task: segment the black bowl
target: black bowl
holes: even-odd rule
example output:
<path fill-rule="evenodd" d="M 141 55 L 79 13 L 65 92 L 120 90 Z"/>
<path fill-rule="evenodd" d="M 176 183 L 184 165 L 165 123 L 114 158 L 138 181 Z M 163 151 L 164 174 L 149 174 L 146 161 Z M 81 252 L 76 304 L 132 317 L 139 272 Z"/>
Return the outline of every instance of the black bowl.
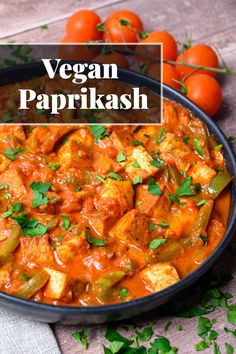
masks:
<path fill-rule="evenodd" d="M 103 306 L 90 307 L 58 306 L 38 303 L 21 299 L 4 293 L 0 293 L 0 305 L 13 312 L 15 312 L 39 321 L 53 323 L 57 322 L 65 324 L 94 324 L 124 319 L 141 314 L 161 305 L 174 297 L 181 291 L 185 289 L 202 276 L 216 261 L 228 245 L 236 230 L 236 182 L 234 177 L 230 187 L 231 201 L 230 212 L 227 229 L 222 240 L 214 251 L 203 264 L 190 274 L 175 284 L 157 293 L 123 303 Z M 227 168 L 230 174 L 235 177 L 236 173 L 236 160 L 232 149 L 224 134 L 211 118 L 207 116 L 205 112 L 188 99 L 167 85 L 162 85 L 163 97 L 176 102 L 189 110 L 206 124 L 210 133 L 214 135 L 218 141 L 218 143 L 223 145 L 223 150 Z M 2 70 L 0 76 L 0 84 L 5 84 L 23 80 L 29 79 L 33 76 L 42 75 L 42 66 L 37 64 L 28 64 L 13 68 Z M 120 69 L 119 72 L 119 77 L 121 81 L 132 85 L 145 86 L 158 94 L 160 94 L 161 84 L 155 80 L 134 72 Z"/>

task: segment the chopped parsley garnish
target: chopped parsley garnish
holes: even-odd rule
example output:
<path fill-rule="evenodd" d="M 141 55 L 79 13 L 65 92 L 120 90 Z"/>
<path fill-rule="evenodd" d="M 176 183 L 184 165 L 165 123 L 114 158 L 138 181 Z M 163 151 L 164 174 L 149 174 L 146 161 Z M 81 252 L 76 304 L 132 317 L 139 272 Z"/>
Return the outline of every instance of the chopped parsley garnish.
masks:
<path fill-rule="evenodd" d="M 28 281 L 30 278 L 27 274 L 23 273 L 21 277 L 21 281 L 24 282 Z"/>
<path fill-rule="evenodd" d="M 142 201 L 137 201 L 136 204 L 138 206 L 142 205 Z"/>
<path fill-rule="evenodd" d="M 101 176 L 98 175 L 96 178 L 101 182 L 104 184 L 106 184 L 106 180 Z"/>
<path fill-rule="evenodd" d="M 169 224 L 163 221 L 164 222 L 161 222 L 157 225 L 163 228 L 168 228 L 169 226 Z"/>
<path fill-rule="evenodd" d="M 121 152 L 117 155 L 116 160 L 116 161 L 120 163 L 126 161 L 126 158 L 123 152 Z"/>
<path fill-rule="evenodd" d="M 150 178 L 149 181 L 148 185 L 148 189 L 149 193 L 156 196 L 160 196 L 162 193 L 160 188 L 153 178 Z"/>
<path fill-rule="evenodd" d="M 75 331 L 77 332 L 72 333 L 72 337 L 78 342 L 80 343 L 85 350 L 87 350 L 89 346 L 88 337 L 88 330 L 89 329 L 85 328 L 80 331 Z"/>
<path fill-rule="evenodd" d="M 198 155 L 202 157 L 203 156 L 202 147 L 200 142 L 198 138 L 193 138 L 194 146 L 195 146 L 195 150 L 198 154 Z"/>
<path fill-rule="evenodd" d="M 176 192 L 176 196 L 178 197 L 183 196 L 190 196 L 194 194 L 191 189 L 190 187 L 191 185 L 192 177 L 187 177 L 182 183 L 179 187 Z"/>
<path fill-rule="evenodd" d="M 202 199 L 195 205 L 200 206 L 201 206 L 205 204 L 206 203 L 206 199 L 204 198 Z"/>
<path fill-rule="evenodd" d="M 4 185 L 0 185 L 0 190 L 3 190 L 9 188 L 9 185 L 5 184 Z"/>
<path fill-rule="evenodd" d="M 123 300 L 124 299 L 128 296 L 128 289 L 126 288 L 122 288 L 120 291 L 119 295 L 119 299 Z"/>
<path fill-rule="evenodd" d="M 154 160 L 149 161 L 149 163 L 153 166 L 157 168 L 159 168 L 164 164 L 163 160 L 162 160 L 158 157 Z"/>
<path fill-rule="evenodd" d="M 149 247 L 151 249 L 156 249 L 158 248 L 166 242 L 166 239 L 154 239 L 150 242 Z"/>
<path fill-rule="evenodd" d="M 122 177 L 118 174 L 112 171 L 112 173 L 111 171 L 108 175 L 109 178 L 116 180 L 122 181 Z"/>
<path fill-rule="evenodd" d="M 166 137 L 166 129 L 163 127 L 161 127 L 158 131 L 156 136 L 155 137 L 155 144 L 157 144 L 157 145 L 164 141 Z"/>
<path fill-rule="evenodd" d="M 213 150 L 218 151 L 220 151 L 222 149 L 223 145 L 221 144 L 215 146 L 214 145 Z"/>
<path fill-rule="evenodd" d="M 69 229 L 70 225 L 70 220 L 68 216 L 66 215 L 61 215 L 61 217 L 63 221 L 61 227 L 62 230 L 65 231 Z"/>
<path fill-rule="evenodd" d="M 102 125 L 92 125 L 89 127 L 92 134 L 96 140 L 98 139 L 103 140 L 104 138 L 109 136 L 109 134 L 107 132 L 106 128 Z"/>
<path fill-rule="evenodd" d="M 134 184 L 132 185 L 141 184 L 143 181 L 141 176 L 136 176 L 138 177 L 134 178 L 132 183 Z"/>
<path fill-rule="evenodd" d="M 17 222 L 21 228 L 22 232 L 26 235 L 30 237 L 40 236 L 45 234 L 47 231 L 47 226 L 40 224 L 38 220 L 33 219 L 29 219 L 23 216 L 11 216 L 11 218 Z"/>
<path fill-rule="evenodd" d="M 157 230 L 156 229 L 156 225 L 153 223 L 150 224 L 150 229 L 153 231 Z"/>
<path fill-rule="evenodd" d="M 180 201 L 178 197 L 170 193 L 171 194 L 168 194 L 169 199 L 175 203 L 180 204 Z"/>
<path fill-rule="evenodd" d="M 187 144 L 190 139 L 190 137 L 185 137 L 181 140 L 183 140 L 184 144 Z"/>
<path fill-rule="evenodd" d="M 12 208 L 11 208 L 1 215 L 2 218 L 6 218 L 12 215 L 14 211 L 14 213 L 16 213 L 21 211 L 22 205 L 20 202 L 16 202 L 12 203 Z"/>
<path fill-rule="evenodd" d="M 133 140 L 131 141 L 133 145 L 140 146 L 144 145 L 143 144 L 142 141 L 137 140 Z"/>
<path fill-rule="evenodd" d="M 60 167 L 60 163 L 50 163 L 52 164 L 48 164 L 47 167 L 53 170 L 56 170 Z"/>
<path fill-rule="evenodd" d="M 51 186 L 51 183 L 47 182 L 46 183 L 38 182 L 35 182 L 31 183 L 30 187 L 32 190 L 34 195 L 34 199 L 32 201 L 32 207 L 35 208 L 36 208 L 42 205 L 46 205 L 48 203 L 49 199 L 46 195 L 46 194 L 49 190 Z"/>
<path fill-rule="evenodd" d="M 23 152 L 23 149 L 21 148 L 17 148 L 13 149 L 9 148 L 7 149 L 6 149 L 4 153 L 7 158 L 12 161 L 13 161 L 17 158 L 19 154 Z"/>
<path fill-rule="evenodd" d="M 203 241 L 204 246 L 206 246 L 208 244 L 208 240 L 207 237 L 202 234 L 199 234 L 199 238 Z"/>
<path fill-rule="evenodd" d="M 40 26 L 41 30 L 47 30 L 48 29 L 48 25 L 46 24 Z"/>
<path fill-rule="evenodd" d="M 171 320 L 170 322 L 169 320 L 164 327 L 164 330 L 166 333 L 172 324 Z"/>
<path fill-rule="evenodd" d="M 95 247 L 97 247 L 104 246 L 105 244 L 105 239 L 96 238 L 92 236 L 89 232 L 87 228 L 85 230 L 85 235 L 88 242 L 90 244 Z"/>
<path fill-rule="evenodd" d="M 141 168 L 141 165 L 136 161 L 135 160 L 132 164 L 133 167 L 137 168 Z"/>

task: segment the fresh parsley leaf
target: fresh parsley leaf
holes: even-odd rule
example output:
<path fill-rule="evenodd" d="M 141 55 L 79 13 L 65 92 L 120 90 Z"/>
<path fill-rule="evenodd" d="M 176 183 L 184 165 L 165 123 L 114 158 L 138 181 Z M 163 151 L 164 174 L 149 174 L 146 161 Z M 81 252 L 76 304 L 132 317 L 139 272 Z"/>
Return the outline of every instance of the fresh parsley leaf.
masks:
<path fill-rule="evenodd" d="M 133 344 L 133 340 L 130 340 L 121 335 L 115 330 L 111 328 L 108 328 L 106 332 L 105 337 L 109 342 L 113 342 L 115 341 L 124 343 L 125 346 L 129 346 Z"/>
<path fill-rule="evenodd" d="M 195 345 L 195 350 L 197 351 L 201 351 L 206 349 L 210 347 L 210 343 L 209 340 L 205 340 L 201 341 Z"/>
<path fill-rule="evenodd" d="M 32 183 L 31 183 L 30 187 L 32 190 L 34 195 L 34 199 L 32 201 L 32 207 L 34 208 L 47 204 L 49 200 L 47 196 L 44 194 L 50 189 L 51 185 L 51 183 L 45 182 L 47 183 L 38 182 L 34 182 Z"/>
<path fill-rule="evenodd" d="M 184 144 L 187 144 L 190 139 L 190 137 L 185 137 L 181 140 L 183 140 Z"/>
<path fill-rule="evenodd" d="M 133 140 L 131 141 L 133 145 L 140 146 L 144 145 L 143 144 L 142 141 L 137 140 Z"/>
<path fill-rule="evenodd" d="M 30 237 L 40 236 L 45 234 L 47 231 L 47 226 L 40 224 L 38 220 L 25 218 L 24 216 L 11 216 L 12 219 L 16 221 L 21 228 L 22 232 L 26 235 Z"/>
<path fill-rule="evenodd" d="M 184 318 L 191 318 L 200 316 L 206 314 L 207 311 L 205 309 L 194 307 L 196 306 L 187 306 L 185 307 L 179 311 L 175 313 L 176 318 L 177 317 Z"/>
<path fill-rule="evenodd" d="M 61 215 L 61 217 L 63 221 L 61 228 L 61 229 L 65 231 L 69 228 L 70 224 L 70 220 L 68 216 L 66 215 Z"/>
<path fill-rule="evenodd" d="M 215 146 L 214 145 L 213 150 L 220 151 L 222 149 L 223 145 L 221 144 Z"/>
<path fill-rule="evenodd" d="M 150 178 L 149 181 L 148 186 L 148 190 L 150 194 L 160 196 L 162 193 L 160 188 L 153 178 Z"/>
<path fill-rule="evenodd" d="M 234 349 L 232 345 L 226 342 L 225 341 L 226 353 L 227 354 L 233 354 L 234 353 Z"/>
<path fill-rule="evenodd" d="M 108 174 L 108 177 L 115 180 L 122 181 L 122 177 L 118 174 L 112 171 Z"/>
<path fill-rule="evenodd" d="M 81 332 L 75 331 L 77 332 L 72 333 L 72 337 L 83 346 L 84 349 L 87 350 L 89 346 L 88 337 L 88 330 L 89 329 L 85 328 L 80 331 Z"/>
<path fill-rule="evenodd" d="M 3 190 L 9 188 L 9 185 L 5 184 L 1 185 L 0 186 L 0 190 Z"/>
<path fill-rule="evenodd" d="M 136 204 L 138 206 L 142 205 L 142 201 L 137 201 Z"/>
<path fill-rule="evenodd" d="M 154 231 L 156 230 L 156 225 L 153 223 L 151 223 L 150 226 L 151 230 Z"/>
<path fill-rule="evenodd" d="M 203 156 L 202 147 L 200 142 L 198 138 L 193 138 L 194 146 L 195 146 L 195 150 L 198 154 L 198 155 L 202 157 Z"/>
<path fill-rule="evenodd" d="M 170 193 L 171 194 L 168 194 L 169 199 L 175 203 L 180 204 L 179 198 L 176 196 Z"/>
<path fill-rule="evenodd" d="M 128 296 L 128 289 L 126 288 L 122 288 L 120 291 L 119 295 L 119 299 L 123 300 L 124 299 Z"/>
<path fill-rule="evenodd" d="M 224 327 L 224 330 L 225 332 L 230 334 L 236 338 L 236 329 L 234 330 L 229 329 L 226 327 Z"/>
<path fill-rule="evenodd" d="M 164 331 L 167 332 L 170 327 L 172 324 L 172 323 L 173 322 L 169 321 L 165 324 L 164 329 Z"/>
<path fill-rule="evenodd" d="M 140 164 L 136 161 L 135 160 L 132 164 L 133 167 L 137 168 L 141 168 Z"/>
<path fill-rule="evenodd" d="M 157 168 L 160 168 L 162 165 L 163 167 L 164 161 L 159 158 L 157 158 L 157 159 L 149 161 L 149 163 L 153 166 Z"/>
<path fill-rule="evenodd" d="M 116 158 L 117 162 L 121 163 L 122 162 L 126 161 L 126 158 L 123 152 L 120 152 L 117 156 Z"/>
<path fill-rule="evenodd" d="M 106 184 L 106 180 L 102 177 L 98 175 L 96 178 L 101 182 L 104 184 Z"/>
<path fill-rule="evenodd" d="M 92 125 L 89 127 L 92 134 L 94 136 L 96 140 L 98 139 L 103 140 L 104 138 L 109 136 L 109 134 L 107 132 L 106 128 L 102 125 Z"/>
<path fill-rule="evenodd" d="M 212 326 L 212 322 L 206 317 L 200 316 L 198 320 L 198 323 L 197 332 L 200 337 L 205 338 L 210 330 L 211 330 Z"/>
<path fill-rule="evenodd" d="M 228 306 L 227 313 L 227 318 L 228 322 L 235 326 L 236 326 L 236 304 L 232 304 Z"/>
<path fill-rule="evenodd" d="M 136 336 L 137 334 L 138 339 L 146 342 L 150 340 L 152 338 L 153 334 L 153 329 L 150 327 L 146 327 L 141 331 L 136 331 Z"/>
<path fill-rule="evenodd" d="M 161 338 L 156 338 L 152 344 L 151 342 L 151 346 L 150 353 L 153 354 L 159 353 L 159 351 L 164 354 L 173 353 L 177 353 L 177 348 L 173 347 L 172 348 L 168 339 L 164 337 L 159 337 Z"/>
<path fill-rule="evenodd" d="M 178 189 L 177 188 L 176 195 L 177 197 L 184 196 L 190 196 L 194 194 L 191 190 L 190 186 L 191 186 L 192 177 L 187 177 L 181 184 Z"/>
<path fill-rule="evenodd" d="M 150 242 L 149 247 L 151 249 L 156 249 L 158 248 L 166 242 L 166 239 L 154 239 Z"/>
<path fill-rule="evenodd" d="M 88 242 L 89 243 L 93 246 L 96 247 L 104 246 L 105 244 L 105 239 L 96 238 L 92 236 L 89 232 L 87 228 L 85 230 L 85 235 Z"/>
<path fill-rule="evenodd" d="M 158 226 L 162 227 L 163 228 L 168 228 L 169 226 L 169 224 L 164 221 L 159 223 L 158 222 Z"/>
<path fill-rule="evenodd" d="M 142 177 L 140 176 L 136 176 L 138 177 L 134 178 L 133 183 L 132 181 L 133 185 L 140 184 L 143 182 Z"/>
<path fill-rule="evenodd" d="M 81 186 L 77 186 L 75 189 L 76 192 L 78 192 L 82 190 L 82 187 Z"/>
<path fill-rule="evenodd" d="M 7 158 L 12 161 L 13 161 L 17 158 L 19 154 L 23 152 L 23 149 L 21 148 L 17 148 L 13 149 L 9 148 L 7 149 L 6 149 L 4 153 Z"/>
<path fill-rule="evenodd" d="M 164 141 L 166 137 L 166 129 L 163 127 L 161 127 L 158 131 L 156 136 L 155 137 L 155 144 L 157 144 L 157 145 Z"/>
<path fill-rule="evenodd" d="M 46 24 L 40 26 L 41 30 L 47 30 L 48 29 L 48 25 Z"/>
<path fill-rule="evenodd" d="M 206 199 L 204 198 L 202 199 L 195 205 L 200 206 L 201 206 L 205 204 L 206 203 Z"/>
<path fill-rule="evenodd" d="M 203 243 L 205 247 L 208 243 L 208 241 L 207 237 L 200 233 L 199 236 L 199 237 L 203 242 Z"/>
<path fill-rule="evenodd" d="M 60 167 L 60 163 L 50 163 L 52 164 L 48 164 L 47 167 L 53 170 L 56 170 Z"/>

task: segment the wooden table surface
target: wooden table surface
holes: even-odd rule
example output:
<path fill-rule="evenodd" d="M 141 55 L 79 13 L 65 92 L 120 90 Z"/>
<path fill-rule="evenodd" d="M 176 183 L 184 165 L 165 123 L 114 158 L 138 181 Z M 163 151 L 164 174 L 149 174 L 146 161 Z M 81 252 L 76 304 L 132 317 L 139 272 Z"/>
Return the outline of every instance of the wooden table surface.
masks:
<path fill-rule="evenodd" d="M 64 1 L 52 0 L 43 0 L 39 1 L 33 0 L 0 0 L 0 43 L 5 43 L 10 40 L 31 43 L 49 43 L 58 42 L 63 35 L 66 18 L 74 11 L 81 8 L 96 8 L 103 20 L 113 10 L 125 8 L 136 11 L 142 18 L 146 32 L 161 28 L 171 32 L 177 40 L 183 41 L 186 33 L 191 34 L 193 39 L 193 43 L 205 43 L 217 46 L 229 66 L 236 71 L 236 0 L 128 0 L 124 1 L 106 0 L 68 0 Z M 223 104 L 217 116 L 218 123 L 227 135 L 236 135 L 236 101 L 235 97 L 236 87 L 236 78 L 226 77 L 219 77 L 223 90 Z M 180 348 L 180 353 L 193 353 L 193 340 L 197 341 L 196 334 L 196 319 L 187 322 L 187 335 L 184 340 L 176 331 L 170 331 L 171 337 Z M 55 330 L 63 353 L 83 353 L 71 338 L 71 327 L 66 329 L 61 326 L 56 326 Z M 98 347 L 100 343 L 99 336 L 103 330 L 102 326 L 93 330 L 93 344 L 88 353 L 101 353 L 104 351 Z M 224 266 L 236 275 L 236 264 L 228 264 L 223 260 Z M 225 324 L 225 318 L 220 311 L 217 315 L 222 330 Z M 158 318 L 157 327 L 165 322 L 163 318 Z M 226 340 L 225 335 L 221 333 L 220 338 L 221 344 Z M 48 30 L 41 29 L 40 25 L 48 24 Z M 235 282 L 230 290 L 236 293 Z M 213 353 L 210 349 L 206 353 Z"/>

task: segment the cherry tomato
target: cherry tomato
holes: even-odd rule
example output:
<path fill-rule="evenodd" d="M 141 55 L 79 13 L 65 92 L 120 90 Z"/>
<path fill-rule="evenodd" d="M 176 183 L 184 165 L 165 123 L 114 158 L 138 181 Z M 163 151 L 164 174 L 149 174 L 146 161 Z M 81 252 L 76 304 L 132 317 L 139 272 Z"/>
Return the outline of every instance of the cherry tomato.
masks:
<path fill-rule="evenodd" d="M 207 66 L 217 68 L 219 67 L 219 64 L 217 56 L 214 50 L 210 47 L 206 45 L 202 44 L 198 44 L 184 51 L 184 60 L 186 63 L 198 65 L 203 66 Z M 179 74 L 181 78 L 190 73 L 194 71 L 195 69 L 190 67 L 178 65 L 176 65 L 176 69 Z M 202 73 L 214 76 L 215 76 L 217 72 L 204 70 L 200 70 L 196 72 L 197 74 Z M 177 59 L 177 63 L 182 61 L 182 54 L 180 54 Z"/>
<path fill-rule="evenodd" d="M 106 63 L 110 64 L 114 63 L 115 64 L 119 67 L 124 68 L 129 68 L 129 64 L 127 60 L 124 55 L 121 54 L 116 52 L 113 52 L 109 54 L 100 54 L 93 58 L 94 63 L 95 62 L 102 63 Z"/>
<path fill-rule="evenodd" d="M 98 24 L 101 23 L 101 19 L 96 13 L 96 12 L 89 10 L 81 10 L 76 12 L 70 16 L 66 24 L 66 30 L 67 34 L 69 34 L 75 37 L 75 39 L 77 38 L 76 42 L 81 42 L 83 39 L 83 42 L 102 40 L 102 32 L 97 29 Z"/>
<path fill-rule="evenodd" d="M 58 53 L 60 58 L 63 59 L 72 60 L 91 61 L 93 57 L 97 55 L 98 54 L 98 50 L 94 47 L 89 47 L 85 44 L 73 44 L 76 43 L 76 38 L 78 38 L 78 36 L 75 37 L 70 35 L 66 35 L 66 36 L 62 38 L 61 43 L 66 45 L 63 45 L 59 46 L 59 50 Z M 80 43 L 83 43 L 82 39 L 81 41 L 80 39 Z"/>
<path fill-rule="evenodd" d="M 163 59 L 172 60 L 176 60 L 177 54 L 177 44 L 174 38 L 170 33 L 163 31 L 154 31 L 156 32 L 149 33 L 147 37 L 147 38 L 141 40 L 141 43 L 162 43 L 163 45 Z"/>
<path fill-rule="evenodd" d="M 138 42 L 138 36 L 141 31 L 143 31 L 143 25 L 141 20 L 138 15 L 133 12 L 126 10 L 122 10 L 120 11 L 116 11 L 110 14 L 104 24 L 104 37 L 105 41 L 109 42 L 120 43 L 134 43 Z"/>
<path fill-rule="evenodd" d="M 162 66 L 162 73 L 163 71 L 162 78 L 163 82 L 168 85 L 176 89 L 180 89 L 179 77 L 177 72 L 176 71 L 174 66 L 167 63 L 163 63 Z M 159 80 L 160 80 L 160 72 L 158 75 L 158 73 L 160 66 L 157 64 L 151 64 L 149 67 L 148 72 L 149 76 L 153 77 Z"/>
<path fill-rule="evenodd" d="M 222 99 L 222 92 L 221 88 L 219 84 L 215 78 L 206 74 L 198 74 L 196 75 L 192 75 L 186 79 L 185 84 L 187 91 L 186 96 L 202 108 L 208 115 L 213 116 L 218 110 L 220 106 Z"/>

